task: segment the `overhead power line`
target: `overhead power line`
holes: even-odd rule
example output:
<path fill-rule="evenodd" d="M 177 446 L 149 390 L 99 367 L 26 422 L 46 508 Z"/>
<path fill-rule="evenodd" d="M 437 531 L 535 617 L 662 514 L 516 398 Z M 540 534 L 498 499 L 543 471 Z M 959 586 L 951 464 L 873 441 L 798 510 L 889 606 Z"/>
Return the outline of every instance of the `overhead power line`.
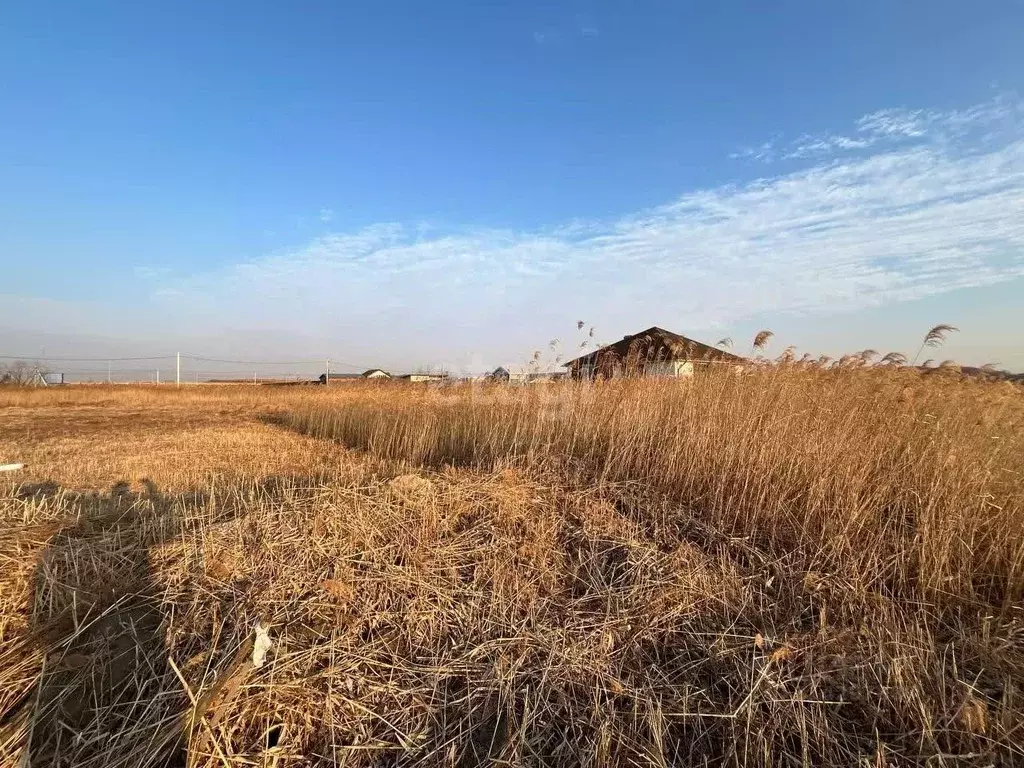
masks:
<path fill-rule="evenodd" d="M 326 358 L 315 359 L 280 361 L 256 360 L 222 359 L 201 357 L 192 355 L 182 354 L 181 358 L 195 361 L 204 362 L 249 365 L 292 365 L 323 364 Z"/>
<path fill-rule="evenodd" d="M 328 358 L 282 361 L 255 360 L 221 359 L 201 357 L 182 353 L 180 358 L 201 362 L 246 365 L 322 365 Z M 364 370 L 373 367 L 369 365 L 348 363 L 329 358 L 332 369 L 337 366 Z"/>
<path fill-rule="evenodd" d="M 331 368 L 349 368 L 355 370 L 365 370 L 374 366 L 367 364 L 359 364 L 335 360 L 327 357 L 293 360 L 252 360 L 217 358 L 212 358 L 182 353 L 180 359 L 206 363 L 254 366 L 323 365 L 329 358 Z M 176 354 L 153 356 L 113 357 L 77 357 L 30 355 L 0 355 L 0 360 L 14 360 L 35 363 L 99 363 L 106 364 L 126 362 L 142 362 L 175 361 Z"/>
<path fill-rule="evenodd" d="M 66 357 L 55 357 L 32 355 L 0 355 L 0 359 L 11 360 L 19 360 L 37 362 L 100 362 L 104 363 L 113 362 L 144 361 L 153 361 L 174 359 L 174 354 L 170 355 L 143 357 L 102 357 L 88 358 Z"/>

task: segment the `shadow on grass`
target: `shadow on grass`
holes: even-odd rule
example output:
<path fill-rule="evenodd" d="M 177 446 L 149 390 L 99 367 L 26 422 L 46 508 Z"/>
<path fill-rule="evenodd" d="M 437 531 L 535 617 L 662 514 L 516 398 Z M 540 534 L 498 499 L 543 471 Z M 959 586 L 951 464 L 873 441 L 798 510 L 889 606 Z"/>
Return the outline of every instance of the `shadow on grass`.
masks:
<path fill-rule="evenodd" d="M 65 765 L 183 765 L 181 714 L 188 702 L 180 684 L 174 685 L 163 638 L 160 590 L 152 577 L 150 550 L 178 533 L 177 516 L 190 508 L 200 508 L 206 500 L 201 493 L 169 500 L 151 481 L 143 481 L 143 490 L 135 492 L 123 481 L 104 494 L 69 492 L 52 481 L 20 487 L 19 497 L 30 504 L 52 505 L 59 515 L 55 523 L 39 525 L 30 533 L 50 535 L 35 568 L 29 601 L 30 624 L 27 632 L 4 651 L 5 666 L 43 661 L 35 683 L 26 687 L 0 715 L 0 729 L 6 749 L 19 740 L 27 751 L 25 766 Z"/>
<path fill-rule="evenodd" d="M 316 493 L 317 479 L 306 476 L 272 475 L 245 486 L 166 494 L 146 479 L 137 490 L 122 481 L 103 493 L 78 493 L 51 481 L 24 485 L 2 501 L 12 501 L 42 521 L 0 530 L 0 555 L 35 560 L 26 606 L 8 613 L 7 619 L 23 610 L 28 622 L 22 632 L 0 623 L 0 764 L 31 766 L 182 766 L 196 761 L 186 750 L 203 746 L 197 730 L 212 697 L 251 652 L 251 629 L 235 625 L 230 597 L 218 608 L 225 617 L 224 637 L 237 637 L 241 644 L 198 642 L 208 655 L 203 683 L 195 679 L 189 692 L 175 668 L 168 648 L 172 606 L 165 591 L 168 585 L 157 578 L 159 547 L 185 539 L 200 542 L 214 527 L 246 514 L 252 504 Z M 186 666 L 191 646 L 175 647 L 186 679 L 195 677 Z"/>

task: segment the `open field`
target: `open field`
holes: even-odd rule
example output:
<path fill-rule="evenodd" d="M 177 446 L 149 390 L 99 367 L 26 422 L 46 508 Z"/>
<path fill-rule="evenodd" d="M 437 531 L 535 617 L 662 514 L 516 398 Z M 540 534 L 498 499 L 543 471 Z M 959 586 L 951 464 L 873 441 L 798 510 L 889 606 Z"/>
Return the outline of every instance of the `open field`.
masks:
<path fill-rule="evenodd" d="M 0 765 L 353 765 L 984 765 L 1024 763 L 1024 393 L 1019 386 L 893 368 L 819 371 L 792 365 L 676 380 L 426 390 L 399 386 L 0 389 L 0 461 L 24 461 L 26 471 L 0 476 Z M 254 645 L 257 624 L 273 642 L 261 666 Z"/>

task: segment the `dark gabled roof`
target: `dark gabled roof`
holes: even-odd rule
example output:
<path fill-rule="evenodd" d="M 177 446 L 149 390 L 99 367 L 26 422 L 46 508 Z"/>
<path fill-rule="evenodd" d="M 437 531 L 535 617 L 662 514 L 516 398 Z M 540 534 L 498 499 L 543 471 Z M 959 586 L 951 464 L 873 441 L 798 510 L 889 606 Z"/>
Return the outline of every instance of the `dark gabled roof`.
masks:
<path fill-rule="evenodd" d="M 744 358 L 661 328 L 654 326 L 636 334 L 628 336 L 617 342 L 605 346 L 565 363 L 564 367 L 595 361 L 598 356 L 610 355 L 621 361 L 634 354 L 645 360 L 673 360 L 730 362 L 741 363 Z"/>

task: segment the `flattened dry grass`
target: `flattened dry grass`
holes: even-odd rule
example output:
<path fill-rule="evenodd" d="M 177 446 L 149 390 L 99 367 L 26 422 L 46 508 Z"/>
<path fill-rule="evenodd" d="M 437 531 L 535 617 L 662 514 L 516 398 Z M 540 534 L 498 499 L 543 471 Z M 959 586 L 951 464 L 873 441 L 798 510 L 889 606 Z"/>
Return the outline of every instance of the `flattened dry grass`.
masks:
<path fill-rule="evenodd" d="M 1 396 L 0 452 L 30 463 L 28 476 L 0 488 L 0 763 L 81 765 L 872 765 L 1019 762 L 1024 670 L 1021 443 L 1024 411 L 1019 390 L 903 371 L 822 373 L 782 367 L 746 376 L 532 388 L 417 388 L 92 390 Z M 268 626 L 274 644 L 263 667 L 252 666 L 253 626 Z M 52 434 L 55 411 L 67 413 L 63 438 Z"/>

